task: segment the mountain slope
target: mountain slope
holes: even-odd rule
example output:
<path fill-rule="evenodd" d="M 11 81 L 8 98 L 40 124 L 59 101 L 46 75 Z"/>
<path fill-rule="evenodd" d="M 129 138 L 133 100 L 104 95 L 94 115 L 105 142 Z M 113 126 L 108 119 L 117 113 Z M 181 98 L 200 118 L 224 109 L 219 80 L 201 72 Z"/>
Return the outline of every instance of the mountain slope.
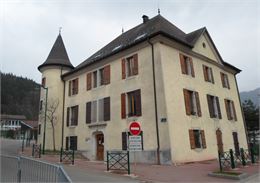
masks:
<path fill-rule="evenodd" d="M 1 114 L 26 115 L 27 119 L 36 120 L 38 119 L 39 101 L 40 94 L 40 90 L 36 90 L 36 88 L 39 88 L 39 84 L 30 79 L 16 76 L 12 74 L 0 73 L 1 75 Z"/>
<path fill-rule="evenodd" d="M 254 104 L 259 106 L 260 90 L 260 86 L 259 88 L 255 88 L 257 89 L 251 91 L 243 92 L 240 93 L 241 101 L 242 103 L 246 100 L 250 99 Z"/>

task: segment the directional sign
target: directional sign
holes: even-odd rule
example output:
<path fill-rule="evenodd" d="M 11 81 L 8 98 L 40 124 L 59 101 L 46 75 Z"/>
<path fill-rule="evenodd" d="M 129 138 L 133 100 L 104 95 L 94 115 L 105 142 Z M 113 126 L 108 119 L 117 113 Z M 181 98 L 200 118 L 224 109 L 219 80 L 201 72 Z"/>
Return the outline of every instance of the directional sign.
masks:
<path fill-rule="evenodd" d="M 129 150 L 132 151 L 142 151 L 142 139 L 141 135 L 135 136 L 137 135 L 133 136 L 130 135 L 129 138 Z"/>
<path fill-rule="evenodd" d="M 137 122 L 132 122 L 129 127 L 129 130 L 132 135 L 136 136 L 140 134 L 141 132 L 141 127 L 139 123 Z"/>

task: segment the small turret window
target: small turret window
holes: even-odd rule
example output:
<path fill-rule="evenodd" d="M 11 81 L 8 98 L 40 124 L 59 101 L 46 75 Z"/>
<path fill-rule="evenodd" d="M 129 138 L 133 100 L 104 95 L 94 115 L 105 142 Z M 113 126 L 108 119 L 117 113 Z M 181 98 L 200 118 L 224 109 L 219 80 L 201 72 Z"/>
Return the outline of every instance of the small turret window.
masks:
<path fill-rule="evenodd" d="M 46 78 L 44 78 L 46 77 L 42 78 L 42 86 L 45 87 L 46 82 Z"/>

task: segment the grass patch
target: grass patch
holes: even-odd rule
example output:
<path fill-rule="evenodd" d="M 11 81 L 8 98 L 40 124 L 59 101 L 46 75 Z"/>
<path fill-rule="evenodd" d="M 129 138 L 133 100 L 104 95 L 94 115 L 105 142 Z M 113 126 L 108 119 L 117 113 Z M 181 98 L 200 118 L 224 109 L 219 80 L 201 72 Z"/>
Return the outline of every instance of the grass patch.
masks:
<path fill-rule="evenodd" d="M 212 173 L 220 174 L 229 175 L 238 176 L 242 174 L 241 172 L 237 172 L 225 171 L 220 172 L 222 171 L 216 171 Z"/>

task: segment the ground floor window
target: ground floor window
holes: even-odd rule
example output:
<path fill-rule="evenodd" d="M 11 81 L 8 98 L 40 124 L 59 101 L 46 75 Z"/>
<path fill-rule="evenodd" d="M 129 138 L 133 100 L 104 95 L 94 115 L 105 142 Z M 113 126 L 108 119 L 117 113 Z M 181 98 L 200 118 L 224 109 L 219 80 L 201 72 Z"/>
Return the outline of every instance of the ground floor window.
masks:
<path fill-rule="evenodd" d="M 206 143 L 205 134 L 204 130 L 194 129 L 190 129 L 189 132 L 190 143 L 191 149 L 202 148 L 206 148 Z"/>
<path fill-rule="evenodd" d="M 66 138 L 66 150 L 77 150 L 77 136 L 69 136 L 67 137 Z"/>

